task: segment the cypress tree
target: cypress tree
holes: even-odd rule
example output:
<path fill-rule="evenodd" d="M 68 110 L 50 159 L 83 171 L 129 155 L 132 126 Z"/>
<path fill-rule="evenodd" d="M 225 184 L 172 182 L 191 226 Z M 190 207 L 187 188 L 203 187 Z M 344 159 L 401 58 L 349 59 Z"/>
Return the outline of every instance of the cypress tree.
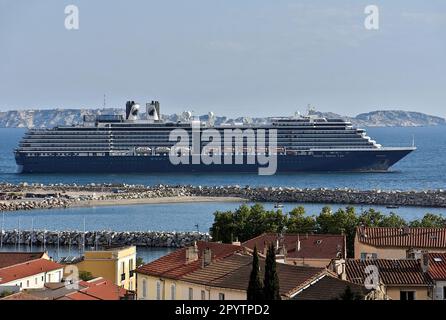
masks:
<path fill-rule="evenodd" d="M 268 249 L 265 264 L 264 288 L 264 296 L 265 300 L 279 300 L 281 299 L 279 291 L 279 280 L 276 269 L 276 264 L 275 249 L 273 244 L 271 244 Z"/>
<path fill-rule="evenodd" d="M 262 300 L 263 298 L 263 285 L 260 278 L 259 270 L 259 259 L 257 249 L 255 245 L 253 255 L 252 271 L 251 271 L 249 283 L 247 291 L 247 300 L 251 301 Z"/>

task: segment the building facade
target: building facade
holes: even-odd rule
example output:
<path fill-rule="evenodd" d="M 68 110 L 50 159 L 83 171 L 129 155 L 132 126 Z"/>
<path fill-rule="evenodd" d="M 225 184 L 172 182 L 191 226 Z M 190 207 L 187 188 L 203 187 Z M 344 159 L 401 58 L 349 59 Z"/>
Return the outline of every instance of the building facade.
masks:
<path fill-rule="evenodd" d="M 446 228 L 411 228 L 409 227 L 395 228 L 367 227 L 359 226 L 356 231 L 354 246 L 355 259 L 395 259 L 420 258 L 423 252 L 435 252 L 446 253 Z"/>

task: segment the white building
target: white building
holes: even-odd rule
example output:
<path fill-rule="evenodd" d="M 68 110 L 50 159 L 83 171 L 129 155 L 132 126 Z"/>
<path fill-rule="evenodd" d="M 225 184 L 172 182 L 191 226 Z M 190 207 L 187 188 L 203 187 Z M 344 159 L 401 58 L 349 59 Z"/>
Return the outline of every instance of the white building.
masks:
<path fill-rule="evenodd" d="M 24 289 L 38 289 L 43 288 L 45 283 L 59 282 L 62 281 L 64 266 L 50 260 L 46 254 L 42 253 L 0 253 L 0 293 L 4 291 L 20 291 Z"/>

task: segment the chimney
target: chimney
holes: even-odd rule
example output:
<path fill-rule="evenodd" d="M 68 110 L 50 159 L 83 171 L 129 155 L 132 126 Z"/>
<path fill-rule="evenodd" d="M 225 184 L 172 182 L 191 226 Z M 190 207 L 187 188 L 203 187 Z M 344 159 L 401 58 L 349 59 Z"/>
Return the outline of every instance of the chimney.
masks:
<path fill-rule="evenodd" d="M 367 238 L 367 234 L 366 233 L 364 224 L 361 224 L 359 228 L 360 237 L 363 238 Z"/>
<path fill-rule="evenodd" d="M 429 257 L 428 252 L 423 252 L 421 262 L 422 271 L 425 273 L 428 272 L 429 268 Z"/>
<path fill-rule="evenodd" d="M 405 235 L 409 235 L 410 233 L 410 227 L 408 226 L 404 226 L 403 229 L 403 234 Z"/>
<path fill-rule="evenodd" d="M 190 263 L 198 260 L 198 247 L 195 241 L 194 244 L 195 245 L 186 248 L 186 264 L 188 264 Z"/>
<path fill-rule="evenodd" d="M 344 259 L 334 259 L 331 264 L 332 268 L 332 271 L 336 273 L 340 279 L 345 280 L 347 280 L 346 269 L 346 260 Z"/>
<path fill-rule="evenodd" d="M 210 265 L 212 262 L 212 252 L 210 248 L 206 248 L 204 251 L 203 256 L 203 260 L 202 258 L 203 263 L 203 267 Z"/>

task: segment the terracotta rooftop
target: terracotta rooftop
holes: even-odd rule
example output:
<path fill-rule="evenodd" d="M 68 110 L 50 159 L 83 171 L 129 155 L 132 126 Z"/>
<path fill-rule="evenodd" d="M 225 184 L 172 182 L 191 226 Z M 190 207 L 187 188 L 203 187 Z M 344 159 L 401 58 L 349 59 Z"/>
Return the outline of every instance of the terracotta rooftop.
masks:
<path fill-rule="evenodd" d="M 284 234 L 282 240 L 279 234 L 275 233 L 266 233 L 245 242 L 241 245 L 253 250 L 255 245 L 259 253 L 263 253 L 265 247 L 272 243 L 276 246 L 279 240 L 279 245 L 284 244 L 286 249 L 288 258 L 332 259 L 345 257 L 345 235 L 315 234 Z M 298 248 L 298 243 L 300 240 L 300 248 Z"/>
<path fill-rule="evenodd" d="M 414 247 L 419 248 L 439 248 L 446 249 L 446 228 L 408 228 L 410 227 L 396 228 L 370 227 L 358 227 L 356 231 L 357 232 L 358 240 L 362 243 L 378 247 L 401 247 L 410 248 Z"/>
<path fill-rule="evenodd" d="M 428 254 L 429 260 L 429 266 L 428 271 L 429 275 L 432 279 L 437 281 L 439 280 L 446 281 L 446 253 L 430 253 Z"/>
<path fill-rule="evenodd" d="M 208 286 L 241 290 L 245 291 L 247 289 L 252 268 L 252 256 L 245 254 L 235 253 L 225 258 L 214 262 L 209 265 L 199 269 L 182 277 L 181 280 Z M 295 266 L 281 263 L 277 263 L 277 272 L 279 277 L 280 289 L 280 294 L 285 297 L 289 297 L 301 287 L 326 273 L 326 268 L 305 267 Z M 265 259 L 259 258 L 260 268 L 260 275 L 262 279 L 265 266 Z"/>
<path fill-rule="evenodd" d="M 201 268 L 204 249 L 209 248 L 211 251 L 213 260 L 217 260 L 225 257 L 235 252 L 244 250 L 241 246 L 211 242 L 197 241 L 198 255 L 198 260 L 192 262 L 186 263 L 186 252 L 187 248 L 182 248 L 177 250 L 154 261 L 137 268 L 136 272 L 139 273 L 154 276 L 160 276 L 173 279 L 178 279 L 185 275 Z"/>
<path fill-rule="evenodd" d="M 79 281 L 77 289 L 73 288 L 68 289 L 63 282 L 45 284 L 45 289 L 29 290 L 27 291 L 30 295 L 51 300 L 119 300 L 127 294 L 127 290 L 124 289 L 103 278 L 97 278 L 89 281 Z"/>
<path fill-rule="evenodd" d="M 81 281 L 80 285 L 85 286 L 85 288 L 78 291 L 80 293 L 96 298 L 100 300 L 119 300 L 127 294 L 127 290 L 121 287 L 114 284 L 110 281 L 102 278 L 98 278 L 88 281 Z M 72 299 L 72 295 L 67 295 Z"/>
<path fill-rule="evenodd" d="M 364 297 L 369 291 L 362 285 L 357 284 L 347 281 L 339 279 L 329 275 L 327 275 L 321 279 L 304 289 L 299 293 L 291 299 L 300 300 L 335 300 L 339 299 L 345 292 L 348 286 L 356 295 Z"/>
<path fill-rule="evenodd" d="M 19 292 L 12 294 L 0 299 L 1 300 L 22 300 L 20 301 L 27 300 L 47 300 L 47 298 L 43 298 L 32 295 L 25 292 Z"/>
<path fill-rule="evenodd" d="M 59 269 L 63 269 L 63 266 L 59 264 L 49 260 L 43 259 L 38 259 L 22 263 L 0 269 L 0 284 L 2 284 L 17 280 L 34 275 Z"/>
<path fill-rule="evenodd" d="M 375 265 L 378 269 L 380 281 L 384 284 L 389 286 L 396 285 L 419 285 L 424 286 L 429 285 L 432 283 L 427 273 L 423 272 L 420 261 L 418 260 L 402 260 L 382 259 L 368 260 L 348 259 L 346 262 L 346 266 L 347 280 L 359 284 L 363 285 L 367 276 L 370 276 L 365 271 L 366 267 L 370 265 Z"/>
<path fill-rule="evenodd" d="M 21 253 L 23 252 L 0 252 L 0 269 L 6 267 L 7 267 L 29 261 L 39 259 L 45 256 L 45 253 L 43 252 Z"/>

